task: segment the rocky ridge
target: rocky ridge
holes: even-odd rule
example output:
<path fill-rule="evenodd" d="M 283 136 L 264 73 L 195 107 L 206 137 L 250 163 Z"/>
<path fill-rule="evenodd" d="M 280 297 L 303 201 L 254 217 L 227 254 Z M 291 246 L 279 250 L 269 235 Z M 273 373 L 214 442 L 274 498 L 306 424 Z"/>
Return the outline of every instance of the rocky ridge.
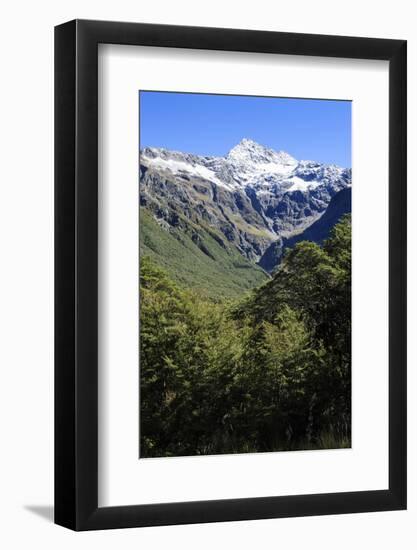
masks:
<path fill-rule="evenodd" d="M 161 228 L 169 232 L 174 228 L 185 231 L 196 243 L 201 237 L 201 230 L 210 231 L 212 236 L 226 249 L 233 247 L 250 262 L 262 264 L 262 257 L 272 243 L 300 233 L 321 217 L 335 194 L 351 186 L 351 169 L 305 160 L 299 161 L 284 151 L 276 151 L 248 139 L 244 139 L 224 157 L 200 156 L 166 149 L 146 147 L 140 151 L 140 205 L 148 210 Z"/>

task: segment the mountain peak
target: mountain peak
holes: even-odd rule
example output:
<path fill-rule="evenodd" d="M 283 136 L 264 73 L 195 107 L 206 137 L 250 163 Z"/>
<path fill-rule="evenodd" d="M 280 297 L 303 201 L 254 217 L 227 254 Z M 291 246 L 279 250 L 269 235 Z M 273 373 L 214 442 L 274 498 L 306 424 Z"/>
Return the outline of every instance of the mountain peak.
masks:
<path fill-rule="evenodd" d="M 242 163 L 250 162 L 255 164 L 272 163 L 280 164 L 286 166 L 290 165 L 294 166 L 298 162 L 290 155 L 283 151 L 276 151 L 247 138 L 243 138 L 238 144 L 231 149 L 226 158 L 231 161 Z"/>
<path fill-rule="evenodd" d="M 264 149 L 265 147 L 257 142 L 249 138 L 242 138 L 240 142 L 234 147 L 237 148 L 260 148 Z"/>

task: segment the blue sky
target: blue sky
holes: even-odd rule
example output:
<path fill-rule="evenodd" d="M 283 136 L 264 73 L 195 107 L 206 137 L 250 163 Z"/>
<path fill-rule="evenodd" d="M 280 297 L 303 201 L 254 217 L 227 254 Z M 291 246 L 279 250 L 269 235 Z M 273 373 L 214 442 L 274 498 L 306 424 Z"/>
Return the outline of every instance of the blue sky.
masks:
<path fill-rule="evenodd" d="M 160 92 L 140 92 L 140 146 L 162 147 L 206 156 L 223 156 L 243 138 L 248 138 L 273 149 L 286 151 L 299 160 L 315 160 L 320 162 L 337 164 L 344 167 L 351 167 L 351 101 L 343 101 L 277 98 Z"/>

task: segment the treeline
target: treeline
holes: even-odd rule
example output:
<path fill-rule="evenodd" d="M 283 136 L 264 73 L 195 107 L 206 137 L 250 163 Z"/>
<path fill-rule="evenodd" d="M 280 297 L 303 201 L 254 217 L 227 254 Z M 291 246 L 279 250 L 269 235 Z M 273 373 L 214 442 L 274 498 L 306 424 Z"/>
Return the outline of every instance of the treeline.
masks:
<path fill-rule="evenodd" d="M 310 242 L 298 243 L 286 256 L 272 279 L 239 302 L 214 303 L 194 292 L 180 288 L 149 258 L 141 257 L 140 282 L 141 303 L 140 312 L 140 457 L 151 457 L 345 447 L 350 446 L 351 408 L 351 217 L 346 216 L 334 228 L 330 237 L 322 247 Z"/>

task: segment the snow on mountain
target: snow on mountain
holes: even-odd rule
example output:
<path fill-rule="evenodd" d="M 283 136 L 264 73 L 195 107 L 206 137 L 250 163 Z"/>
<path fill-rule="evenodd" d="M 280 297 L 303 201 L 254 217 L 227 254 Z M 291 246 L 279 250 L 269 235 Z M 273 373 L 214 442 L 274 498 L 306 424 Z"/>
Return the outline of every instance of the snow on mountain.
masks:
<path fill-rule="evenodd" d="M 292 177 L 287 180 L 287 181 L 291 183 L 291 186 L 286 189 L 286 192 L 302 191 L 305 192 L 310 189 L 316 187 L 321 183 L 315 180 L 311 181 L 306 181 L 298 176 L 292 176 Z"/>
<path fill-rule="evenodd" d="M 170 172 L 177 175 L 185 174 L 199 178 L 205 179 L 219 186 L 230 189 L 230 186 L 221 181 L 216 175 L 214 171 L 208 168 L 203 164 L 186 162 L 186 160 L 177 160 L 174 158 L 158 156 L 152 157 L 148 157 L 145 151 L 142 159 L 147 162 L 148 166 L 152 168 Z"/>
<path fill-rule="evenodd" d="M 292 172 L 298 163 L 294 158 L 284 151 L 275 151 L 246 138 L 244 138 L 240 143 L 233 147 L 226 157 L 227 161 L 232 164 L 238 165 L 243 172 L 262 173 L 267 172 L 273 174 L 286 175 Z"/>
<path fill-rule="evenodd" d="M 195 224 L 207 224 L 223 234 L 227 242 L 234 244 L 240 253 L 252 261 L 260 258 L 265 250 L 273 240 L 290 236 L 305 229 L 321 216 L 336 193 L 351 185 L 351 170 L 308 160 L 299 161 L 284 151 L 275 151 L 248 139 L 244 139 L 222 157 L 202 156 L 159 148 L 146 147 L 140 151 L 141 206 L 146 207 L 160 223 L 167 227 L 180 223 L 182 219 L 189 219 Z"/>
<path fill-rule="evenodd" d="M 332 165 L 326 165 L 311 161 L 298 161 L 286 152 L 274 150 L 263 146 L 245 137 L 224 157 L 206 157 L 158 148 L 144 148 L 141 153 L 141 160 L 145 165 L 181 176 L 181 174 L 190 177 L 203 178 L 223 188 L 230 190 L 249 186 L 260 191 L 265 195 L 269 192 L 276 196 L 277 187 L 284 192 L 300 191 L 304 192 L 322 185 L 330 185 L 341 179 L 350 179 L 345 169 Z"/>

